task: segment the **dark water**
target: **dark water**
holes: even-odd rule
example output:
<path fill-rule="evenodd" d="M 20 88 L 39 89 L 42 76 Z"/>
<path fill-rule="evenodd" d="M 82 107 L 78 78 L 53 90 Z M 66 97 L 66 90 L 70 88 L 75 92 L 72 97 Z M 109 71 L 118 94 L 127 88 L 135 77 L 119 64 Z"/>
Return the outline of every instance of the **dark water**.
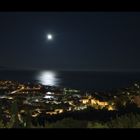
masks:
<path fill-rule="evenodd" d="M 135 82 L 140 82 L 140 72 L 102 72 L 82 71 L 65 71 L 61 72 L 55 71 L 0 71 L 0 80 L 12 80 L 22 82 L 33 82 L 40 83 L 44 85 L 48 85 L 65 87 L 83 90 L 98 90 L 102 91 L 103 90 L 109 90 L 114 89 L 127 87 L 131 85 Z"/>

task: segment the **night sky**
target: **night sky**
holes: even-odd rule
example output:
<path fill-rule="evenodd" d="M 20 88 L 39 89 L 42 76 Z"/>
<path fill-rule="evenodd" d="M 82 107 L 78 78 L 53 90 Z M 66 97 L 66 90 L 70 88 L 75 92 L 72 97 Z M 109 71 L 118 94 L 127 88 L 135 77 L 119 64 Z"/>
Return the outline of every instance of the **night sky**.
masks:
<path fill-rule="evenodd" d="M 46 69 L 69 70 L 140 70 L 140 13 L 130 12 L 73 12 L 4 12 L 0 14 L 0 67 L 6 67 L 10 69 Z M 49 41 L 47 40 L 46 36 L 49 32 L 53 35 L 53 40 Z"/>

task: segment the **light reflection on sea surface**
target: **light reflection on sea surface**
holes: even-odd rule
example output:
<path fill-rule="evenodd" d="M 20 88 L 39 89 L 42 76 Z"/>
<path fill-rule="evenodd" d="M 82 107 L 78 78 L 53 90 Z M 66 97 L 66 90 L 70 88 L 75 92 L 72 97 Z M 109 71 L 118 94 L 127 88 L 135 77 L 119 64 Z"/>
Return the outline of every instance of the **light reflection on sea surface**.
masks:
<path fill-rule="evenodd" d="M 37 77 L 37 81 L 39 81 L 39 83 L 43 84 L 41 85 L 55 86 L 59 86 L 60 80 L 58 77 L 58 73 L 54 71 L 42 71 L 38 73 L 36 79 Z"/>

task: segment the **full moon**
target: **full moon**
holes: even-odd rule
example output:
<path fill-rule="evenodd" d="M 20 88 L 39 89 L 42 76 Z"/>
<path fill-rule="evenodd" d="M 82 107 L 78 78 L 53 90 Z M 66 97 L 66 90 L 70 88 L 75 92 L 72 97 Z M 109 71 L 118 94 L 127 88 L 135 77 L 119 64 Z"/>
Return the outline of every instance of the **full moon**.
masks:
<path fill-rule="evenodd" d="M 47 34 L 47 40 L 52 40 L 53 38 L 52 34 Z"/>

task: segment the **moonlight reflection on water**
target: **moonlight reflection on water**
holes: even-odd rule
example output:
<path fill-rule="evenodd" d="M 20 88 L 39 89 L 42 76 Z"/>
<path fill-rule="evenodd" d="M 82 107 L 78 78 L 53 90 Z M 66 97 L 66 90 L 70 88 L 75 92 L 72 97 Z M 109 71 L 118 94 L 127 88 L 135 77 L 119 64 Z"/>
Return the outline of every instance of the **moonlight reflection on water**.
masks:
<path fill-rule="evenodd" d="M 59 86 L 59 83 L 60 81 L 57 76 L 57 73 L 53 71 L 43 71 L 39 72 L 39 74 L 37 75 L 37 79 L 39 82 L 40 83 L 43 85 L 55 86 Z"/>

